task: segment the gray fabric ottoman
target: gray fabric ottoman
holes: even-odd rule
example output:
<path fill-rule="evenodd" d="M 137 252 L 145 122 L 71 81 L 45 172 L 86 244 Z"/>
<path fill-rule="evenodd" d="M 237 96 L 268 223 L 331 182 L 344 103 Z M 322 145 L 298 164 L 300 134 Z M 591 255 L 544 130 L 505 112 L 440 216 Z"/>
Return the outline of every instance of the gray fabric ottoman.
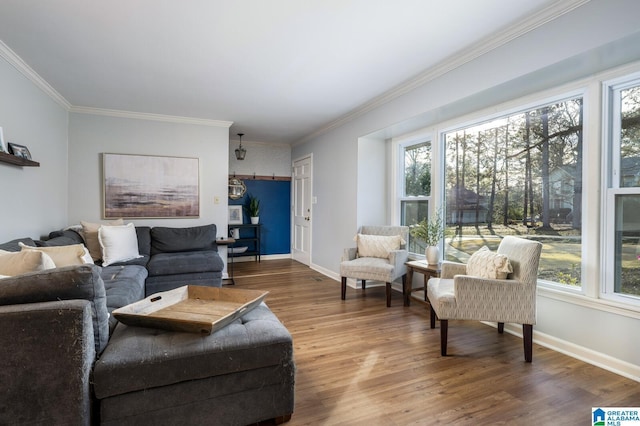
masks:
<path fill-rule="evenodd" d="M 94 390 L 99 402 L 101 424 L 126 425 L 245 425 L 269 419 L 285 421 L 293 414 L 295 368 L 291 335 L 264 303 L 222 329 L 210 335 L 175 332 L 118 324 L 107 346 L 94 368 Z"/>

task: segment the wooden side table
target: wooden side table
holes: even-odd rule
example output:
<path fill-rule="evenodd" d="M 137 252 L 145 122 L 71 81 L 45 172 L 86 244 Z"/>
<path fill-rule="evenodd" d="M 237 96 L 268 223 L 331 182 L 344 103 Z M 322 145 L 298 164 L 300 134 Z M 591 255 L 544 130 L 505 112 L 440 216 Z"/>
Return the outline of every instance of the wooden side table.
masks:
<path fill-rule="evenodd" d="M 439 278 L 441 271 L 441 265 L 439 264 L 430 265 L 425 260 L 413 260 L 405 263 L 407 270 L 407 274 L 404 286 L 404 306 L 410 306 L 411 292 L 420 290 L 420 288 L 412 288 L 412 281 L 414 272 L 418 272 L 424 274 L 424 301 L 427 302 L 427 283 L 429 278 L 432 277 Z"/>

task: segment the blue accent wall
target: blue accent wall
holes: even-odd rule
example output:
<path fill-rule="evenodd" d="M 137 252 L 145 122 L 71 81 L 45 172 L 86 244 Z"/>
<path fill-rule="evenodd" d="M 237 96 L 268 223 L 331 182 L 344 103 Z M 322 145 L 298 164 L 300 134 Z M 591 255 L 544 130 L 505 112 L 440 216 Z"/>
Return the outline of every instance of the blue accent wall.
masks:
<path fill-rule="evenodd" d="M 261 243 L 261 255 L 290 254 L 291 226 L 290 222 L 291 186 L 291 181 L 265 180 L 255 180 L 249 179 L 244 180 L 247 190 L 243 198 L 236 200 L 229 200 L 229 205 L 241 205 L 246 206 L 248 202 L 248 195 L 258 198 L 260 203 Z M 250 224 L 250 219 L 247 213 L 243 208 L 243 223 Z"/>

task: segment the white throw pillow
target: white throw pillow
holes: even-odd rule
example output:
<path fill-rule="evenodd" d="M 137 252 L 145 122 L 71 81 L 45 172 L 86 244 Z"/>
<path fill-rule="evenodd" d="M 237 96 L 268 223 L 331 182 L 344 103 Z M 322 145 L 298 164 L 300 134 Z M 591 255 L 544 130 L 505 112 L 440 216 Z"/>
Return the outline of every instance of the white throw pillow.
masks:
<path fill-rule="evenodd" d="M 98 231 L 98 237 L 102 252 L 103 266 L 107 266 L 114 263 L 126 261 L 142 257 L 139 253 L 137 235 L 133 224 L 131 223 L 121 226 L 101 226 Z"/>
<path fill-rule="evenodd" d="M 44 247 L 34 247 L 26 245 L 21 242 L 19 244 L 22 251 L 40 251 L 47 254 L 53 261 L 58 268 L 67 266 L 80 265 L 87 263 L 93 263 L 93 261 L 89 255 L 85 245 L 80 244 Z"/>
<path fill-rule="evenodd" d="M 48 269 L 54 269 L 56 266 L 52 259 L 45 253 L 38 251 L 29 251 L 11 252 L 0 250 L 0 275 L 7 276 L 12 276 L 24 274 L 24 273 L 40 271 Z"/>
<path fill-rule="evenodd" d="M 467 262 L 466 271 L 467 275 L 490 279 L 506 279 L 509 273 L 514 272 L 508 258 L 504 255 L 492 252 L 487 246 L 484 246 L 472 255 Z"/>
<path fill-rule="evenodd" d="M 401 236 L 383 236 L 379 235 L 357 234 L 355 239 L 357 243 L 358 257 L 365 257 L 388 258 L 391 251 L 398 250 L 400 249 L 401 245 L 405 243 Z"/>
<path fill-rule="evenodd" d="M 94 261 L 100 260 L 102 256 L 100 244 L 98 238 L 98 231 L 101 226 L 121 226 L 125 224 L 122 218 L 102 224 L 103 223 L 94 223 L 83 221 L 81 221 L 82 230 L 80 233 Z"/>

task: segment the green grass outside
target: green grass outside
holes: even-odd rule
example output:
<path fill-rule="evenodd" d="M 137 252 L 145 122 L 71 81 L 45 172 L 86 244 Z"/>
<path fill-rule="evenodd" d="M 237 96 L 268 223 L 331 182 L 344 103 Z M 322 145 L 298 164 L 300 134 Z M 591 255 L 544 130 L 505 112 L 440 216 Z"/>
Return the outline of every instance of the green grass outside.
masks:
<path fill-rule="evenodd" d="M 550 229 L 529 229 L 520 224 L 507 226 L 495 225 L 490 229 L 485 226 L 465 226 L 460 229 L 453 227 L 447 227 L 445 241 L 447 246 L 445 260 L 466 262 L 469 256 L 485 245 L 495 252 L 503 236 L 512 235 L 539 241 L 543 244 L 538 278 L 571 286 L 581 286 L 581 238 L 579 232 L 572 229 L 567 225 L 555 225 Z M 640 295 L 640 261 L 637 256 L 635 241 L 623 245 L 622 256 L 622 293 L 636 295 Z"/>

